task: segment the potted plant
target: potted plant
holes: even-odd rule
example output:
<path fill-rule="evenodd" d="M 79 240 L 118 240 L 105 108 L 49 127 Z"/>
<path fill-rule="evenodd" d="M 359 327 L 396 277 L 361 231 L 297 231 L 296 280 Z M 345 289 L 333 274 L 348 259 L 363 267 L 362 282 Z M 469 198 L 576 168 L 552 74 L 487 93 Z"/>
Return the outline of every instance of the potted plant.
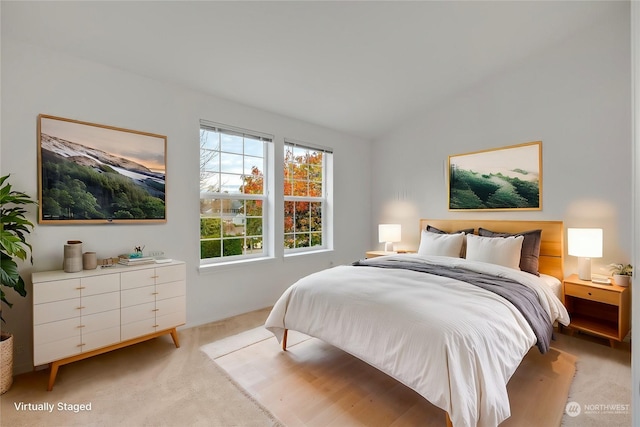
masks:
<path fill-rule="evenodd" d="M 633 272 L 633 267 L 629 264 L 618 264 L 614 263 L 609 265 L 615 283 L 620 286 L 629 286 L 631 277 Z"/>
<path fill-rule="evenodd" d="M 27 212 L 24 205 L 37 203 L 26 194 L 13 190 L 8 181 L 9 175 L 0 177 L 0 296 L 1 302 L 12 308 L 12 304 L 6 299 L 5 288 L 13 290 L 22 297 L 26 296 L 25 282 L 19 273 L 16 258 L 25 261 L 32 248 L 26 240 L 27 235 L 33 230 L 33 224 L 24 216 Z M 13 334 L 1 332 L 0 337 L 0 358 L 2 362 L 0 369 L 0 394 L 5 392 L 10 388 L 13 378 Z M 2 309 L 0 304 L 0 318 L 3 324 Z M 31 255 L 28 260 L 33 261 Z"/>

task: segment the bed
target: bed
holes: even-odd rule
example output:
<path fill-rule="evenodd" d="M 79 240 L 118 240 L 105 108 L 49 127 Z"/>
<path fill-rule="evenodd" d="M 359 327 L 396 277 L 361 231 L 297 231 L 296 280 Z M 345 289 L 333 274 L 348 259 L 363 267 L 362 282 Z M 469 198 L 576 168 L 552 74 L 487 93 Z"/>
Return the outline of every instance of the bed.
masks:
<path fill-rule="evenodd" d="M 417 392 L 433 404 L 446 412 L 446 424 L 456 426 L 496 426 L 511 415 L 506 384 L 530 348 L 535 345 L 544 353 L 549 347 L 554 322 L 569 325 L 569 316 L 550 285 L 550 280 L 563 278 L 563 223 L 558 221 L 510 221 L 420 220 L 421 243 L 417 253 L 392 255 L 357 261 L 352 265 L 339 266 L 306 276 L 288 288 L 275 304 L 265 324 L 286 349 L 287 330 L 295 330 L 320 339 L 347 352 L 384 372 Z"/>

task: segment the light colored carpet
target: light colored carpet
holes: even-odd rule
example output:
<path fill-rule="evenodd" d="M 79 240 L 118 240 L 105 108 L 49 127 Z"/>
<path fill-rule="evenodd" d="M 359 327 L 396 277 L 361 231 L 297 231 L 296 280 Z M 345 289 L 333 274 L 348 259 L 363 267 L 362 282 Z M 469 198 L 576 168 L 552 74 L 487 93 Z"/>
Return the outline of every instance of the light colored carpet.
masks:
<path fill-rule="evenodd" d="M 554 347 L 570 352 L 578 357 L 576 365 L 576 374 L 569 393 L 568 402 L 574 402 L 580 406 L 580 413 L 573 417 L 565 413 L 561 426 L 572 427 L 627 427 L 632 425 L 631 412 L 631 360 L 630 341 L 618 343 L 614 349 L 609 346 L 608 340 L 601 339 L 584 334 L 578 334 L 574 337 L 558 333 Z"/>
<path fill-rule="evenodd" d="M 197 327 L 179 331 L 181 348 L 175 348 L 170 337 L 165 336 L 61 367 L 53 390 L 47 393 L 48 369 L 16 376 L 12 388 L 1 396 L 0 425 L 9 427 L 62 426 L 152 426 L 264 427 L 279 425 L 276 419 L 231 382 L 226 374 L 199 349 L 203 345 L 252 329 L 264 323 L 269 310 L 261 310 L 249 314 Z M 46 402 L 57 407 L 52 412 L 17 410 L 14 406 L 22 402 L 35 404 Z M 59 402 L 68 404 L 91 403 L 91 411 L 80 412 L 58 411 L 57 406 Z"/>
<path fill-rule="evenodd" d="M 353 425 L 366 426 L 391 425 L 414 426 L 443 426 L 444 412 L 432 405 L 419 395 L 386 375 L 346 353 L 319 340 L 290 330 L 288 352 L 282 352 L 275 338 L 255 330 L 243 336 L 201 348 L 236 381 L 287 426 L 312 426 L 323 427 L 329 425 L 344 426 Z M 527 355 L 509 383 L 508 388 L 513 414 L 502 426 L 560 426 L 575 368 L 575 355 L 553 348 L 545 355 L 541 355 L 535 347 Z"/>

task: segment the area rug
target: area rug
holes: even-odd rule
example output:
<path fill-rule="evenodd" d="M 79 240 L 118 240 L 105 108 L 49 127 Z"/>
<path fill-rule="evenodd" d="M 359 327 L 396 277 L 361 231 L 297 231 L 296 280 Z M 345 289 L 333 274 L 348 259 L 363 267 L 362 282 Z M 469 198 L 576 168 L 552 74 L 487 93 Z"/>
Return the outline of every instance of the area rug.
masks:
<path fill-rule="evenodd" d="M 444 426 L 444 412 L 431 404 L 415 392 L 383 373 L 349 354 L 319 340 L 290 330 L 287 351 L 283 352 L 274 336 L 263 328 L 258 328 L 204 346 L 200 348 L 223 369 L 236 384 L 287 426 L 405 426 Z M 542 356 L 535 347 L 529 352 L 508 384 L 512 415 L 502 426 L 540 425 L 559 426 L 566 406 L 568 392 L 574 376 L 576 359 L 573 355 L 553 348 Z"/>

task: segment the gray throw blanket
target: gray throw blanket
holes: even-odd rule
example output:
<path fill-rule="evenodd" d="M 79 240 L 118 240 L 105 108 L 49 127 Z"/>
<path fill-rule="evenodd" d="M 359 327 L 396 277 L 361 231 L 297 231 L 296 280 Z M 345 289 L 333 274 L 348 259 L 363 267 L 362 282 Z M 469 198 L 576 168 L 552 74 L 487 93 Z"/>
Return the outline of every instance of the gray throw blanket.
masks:
<path fill-rule="evenodd" d="M 537 346 L 540 352 L 544 354 L 548 351 L 553 333 L 553 326 L 546 312 L 539 302 L 535 291 L 516 281 L 505 278 L 477 272 L 465 269 L 406 260 L 385 260 L 365 259 L 353 263 L 354 266 L 362 266 L 386 268 L 404 269 L 442 276 L 466 282 L 490 291 L 508 300 L 521 312 L 531 327 L 537 339 Z"/>

